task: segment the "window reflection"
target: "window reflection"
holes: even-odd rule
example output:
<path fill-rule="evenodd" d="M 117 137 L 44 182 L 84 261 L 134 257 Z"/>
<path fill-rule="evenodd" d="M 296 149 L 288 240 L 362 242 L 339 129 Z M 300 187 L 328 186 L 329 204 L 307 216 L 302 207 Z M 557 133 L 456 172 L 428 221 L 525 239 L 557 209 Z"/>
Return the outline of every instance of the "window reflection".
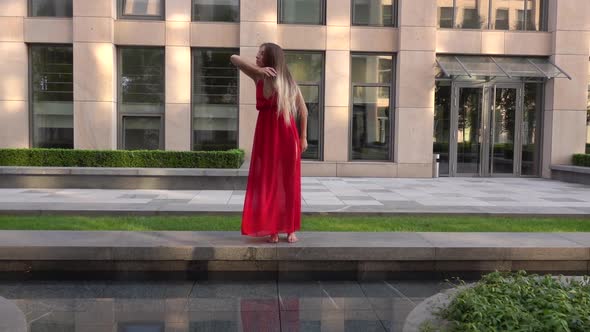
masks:
<path fill-rule="evenodd" d="M 73 56 L 72 47 L 60 46 L 32 45 L 31 50 L 31 69 L 32 117 L 33 147 L 42 148 L 74 148 L 73 134 Z"/>
<path fill-rule="evenodd" d="M 280 11 L 279 20 L 280 23 L 291 24 L 302 24 L 319 25 L 324 24 L 324 16 L 325 0 L 279 0 L 279 7 Z"/>
<path fill-rule="evenodd" d="M 136 47 L 124 47 L 119 49 L 120 57 L 120 65 L 119 88 L 120 93 L 118 110 L 120 115 L 122 149 L 163 149 L 163 143 L 162 130 L 164 110 L 164 48 Z"/>
<path fill-rule="evenodd" d="M 323 106 L 321 96 L 323 91 L 324 54 L 317 52 L 308 52 L 288 51 L 285 56 L 287 64 L 292 75 L 298 84 L 307 106 L 308 112 L 307 133 L 308 147 L 307 151 L 302 154 L 302 159 L 317 160 L 321 159 L 321 138 L 323 134 L 322 123 Z"/>
<path fill-rule="evenodd" d="M 239 0 L 193 0 L 193 21 L 206 21 L 229 22 L 239 22 Z"/>
<path fill-rule="evenodd" d="M 142 17 L 163 18 L 163 0 L 120 0 L 122 8 L 120 13 L 124 16 L 137 16 Z"/>
<path fill-rule="evenodd" d="M 238 49 L 194 49 L 193 55 L 193 150 L 225 150 L 237 148 L 238 141 L 238 69 L 230 63 L 230 55 L 239 53 Z"/>
<path fill-rule="evenodd" d="M 353 25 L 382 26 L 393 26 L 395 23 L 395 18 L 394 16 L 396 4 L 396 0 L 352 0 L 352 7 Z"/>
<path fill-rule="evenodd" d="M 439 175 L 449 175 L 449 150 L 450 128 L 451 106 L 451 81 L 436 81 L 435 97 L 434 124 L 433 153 L 440 155 L 439 164 Z"/>
<path fill-rule="evenodd" d="M 72 0 L 31 0 L 30 5 L 30 15 L 36 17 L 72 17 L 73 7 Z"/>
<path fill-rule="evenodd" d="M 442 28 L 475 29 L 518 30 L 536 31 L 545 30 L 547 0 L 437 0 L 438 10 L 438 26 Z"/>
<path fill-rule="evenodd" d="M 391 95 L 393 71 L 393 57 L 389 55 L 370 55 L 354 54 L 351 61 L 352 97 L 351 154 L 352 160 L 391 160 L 392 141 L 391 132 Z"/>

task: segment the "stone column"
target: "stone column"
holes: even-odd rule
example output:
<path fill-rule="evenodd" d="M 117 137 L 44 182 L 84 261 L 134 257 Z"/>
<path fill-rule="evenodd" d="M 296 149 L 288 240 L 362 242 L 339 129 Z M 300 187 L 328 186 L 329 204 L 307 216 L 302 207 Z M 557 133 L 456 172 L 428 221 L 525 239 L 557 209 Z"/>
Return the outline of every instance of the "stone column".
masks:
<path fill-rule="evenodd" d="M 28 148 L 30 144 L 29 139 L 28 81 L 28 63 L 27 46 L 24 42 L 24 19 L 27 15 L 27 0 L 0 0 L 0 129 L 0 148 Z"/>
<path fill-rule="evenodd" d="M 550 165 L 565 164 L 571 164 L 573 153 L 583 153 L 585 149 L 587 89 L 588 78 L 590 18 L 590 2 L 574 0 L 549 0 L 549 17 L 548 28 L 552 35 L 553 47 L 551 60 L 571 76 L 572 80 L 562 78 L 552 79 L 547 83 L 545 92 L 546 96 L 545 100 L 543 144 L 542 177 L 551 177 Z"/>
<path fill-rule="evenodd" d="M 397 55 L 397 62 L 395 116 L 395 160 L 398 165 L 398 177 L 430 177 L 432 173 L 433 125 L 435 76 L 436 38 L 436 2 L 431 0 L 399 0 L 399 51 Z"/>
<path fill-rule="evenodd" d="M 277 18 L 277 0 L 240 0 L 240 54 L 250 61 L 254 62 L 260 44 L 267 42 L 277 42 L 278 37 Z M 246 160 L 250 158 L 257 115 L 255 95 L 255 86 L 253 81 L 246 75 L 240 72 L 239 85 L 239 148 L 244 149 L 246 154 Z"/>
<path fill-rule="evenodd" d="M 326 22 L 327 26 L 325 78 L 324 138 L 324 161 L 330 161 L 345 162 L 349 160 L 349 154 L 350 98 L 350 71 L 351 7 L 350 0 L 327 0 L 327 13 Z"/>
<path fill-rule="evenodd" d="M 191 59 L 190 36 L 191 8 L 191 0 L 167 0 L 166 5 L 166 67 L 165 98 L 166 102 L 165 119 L 165 150 L 173 150 L 186 151 L 190 150 L 192 137 L 191 128 L 192 119 L 191 114 Z"/>
<path fill-rule="evenodd" d="M 73 0 L 73 21 L 74 41 L 73 45 L 74 65 L 74 145 L 76 149 L 117 149 L 117 84 L 116 49 L 114 45 L 114 22 L 116 15 L 116 0 Z"/>

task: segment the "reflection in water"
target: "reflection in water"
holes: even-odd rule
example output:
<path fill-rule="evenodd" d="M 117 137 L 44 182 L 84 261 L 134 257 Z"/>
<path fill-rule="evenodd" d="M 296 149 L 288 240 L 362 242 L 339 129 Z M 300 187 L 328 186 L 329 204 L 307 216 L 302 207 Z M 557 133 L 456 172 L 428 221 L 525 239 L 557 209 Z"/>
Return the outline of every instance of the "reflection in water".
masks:
<path fill-rule="evenodd" d="M 274 299 L 242 299 L 240 308 L 241 312 L 241 319 L 243 331 L 252 331 L 269 332 L 276 331 L 278 326 L 280 331 L 280 323 L 279 316 L 276 314 L 279 310 L 277 301 Z M 275 308 L 275 311 L 261 311 L 261 308 L 265 308 L 265 307 L 270 309 Z"/>
<path fill-rule="evenodd" d="M 128 283 L 109 285 L 102 283 L 63 283 L 33 282 L 10 284 L 0 282 L 0 295 L 4 295 L 14 307 L 22 312 L 22 329 L 1 329 L 6 320 L 1 314 L 6 313 L 12 318 L 18 317 L 0 304 L 0 332 L 88 332 L 92 331 L 133 332 L 146 332 L 257 331 L 368 331 L 400 330 L 407 316 L 418 303 L 449 286 L 438 281 L 402 282 L 395 281 L 362 283 L 352 282 L 323 282 L 281 283 L 271 281 L 256 284 L 231 282 L 197 284 L 192 282 L 172 283 Z"/>
<path fill-rule="evenodd" d="M 12 302 L 0 296 L 0 331 L 21 332 L 27 332 L 27 322 L 24 314 L 21 309 Z"/>
<path fill-rule="evenodd" d="M 156 322 L 154 323 L 123 323 L 119 325 L 119 331 L 122 332 L 165 332 L 164 322 Z"/>

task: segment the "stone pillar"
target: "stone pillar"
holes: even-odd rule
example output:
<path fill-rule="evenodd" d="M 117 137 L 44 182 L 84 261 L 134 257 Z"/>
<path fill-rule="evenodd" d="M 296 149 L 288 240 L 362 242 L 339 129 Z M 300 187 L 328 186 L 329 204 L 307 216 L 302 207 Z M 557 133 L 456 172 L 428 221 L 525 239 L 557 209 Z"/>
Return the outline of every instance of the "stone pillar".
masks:
<path fill-rule="evenodd" d="M 433 124 L 435 76 L 436 38 L 436 2 L 431 0 L 399 0 L 399 51 L 397 55 L 397 62 L 395 116 L 395 160 L 398 165 L 398 177 L 428 177 L 432 175 Z"/>
<path fill-rule="evenodd" d="M 244 57 L 248 60 L 254 62 L 260 44 L 267 42 L 277 42 L 278 37 L 277 16 L 277 0 L 240 0 L 240 55 Z M 239 148 L 244 149 L 246 156 L 246 160 L 250 158 L 257 115 L 255 95 L 255 83 L 246 75 L 240 72 L 239 85 Z"/>
<path fill-rule="evenodd" d="M 74 64 L 74 145 L 76 149 L 117 149 L 117 86 L 116 49 L 114 45 L 114 22 L 116 15 L 116 1 L 112 0 L 73 0 L 73 19 L 74 41 L 73 46 Z"/>
<path fill-rule="evenodd" d="M 0 0 L 0 120 L 0 148 L 29 148 L 29 136 L 28 81 L 28 57 L 27 46 L 24 42 L 24 19 L 27 15 L 27 0 Z"/>
<path fill-rule="evenodd" d="M 583 153 L 585 149 L 586 122 L 587 86 L 588 79 L 590 16 L 590 2 L 574 0 L 549 0 L 549 17 L 548 28 L 552 35 L 553 47 L 551 60 L 571 76 L 572 80 L 561 78 L 551 80 L 546 84 L 545 112 L 544 110 L 542 177 L 551 177 L 550 165 L 565 164 L 571 164 L 573 153 Z"/>
<path fill-rule="evenodd" d="M 190 36 L 191 8 L 191 0 L 167 0 L 166 5 L 166 67 L 165 98 L 166 102 L 165 119 L 165 146 L 166 150 L 190 151 L 192 135 L 191 128 L 192 119 L 191 114 L 191 59 Z"/>
<path fill-rule="evenodd" d="M 327 13 L 326 22 L 327 26 L 325 80 L 324 137 L 324 161 L 332 161 L 345 162 L 349 160 L 349 154 L 350 98 L 350 69 L 351 7 L 350 0 L 327 0 Z"/>

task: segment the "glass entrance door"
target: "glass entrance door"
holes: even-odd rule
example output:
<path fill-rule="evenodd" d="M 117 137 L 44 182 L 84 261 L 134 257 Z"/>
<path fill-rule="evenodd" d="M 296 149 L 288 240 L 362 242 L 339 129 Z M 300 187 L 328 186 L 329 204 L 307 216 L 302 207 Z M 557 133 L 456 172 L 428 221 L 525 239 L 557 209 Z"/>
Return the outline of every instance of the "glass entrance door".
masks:
<path fill-rule="evenodd" d="M 455 143 L 454 156 L 455 163 L 454 168 L 455 175 L 467 175 L 471 176 L 479 174 L 481 166 L 482 124 L 483 104 L 484 100 L 483 95 L 484 91 L 482 86 L 457 87 L 456 96 L 458 100 L 454 120 L 452 116 L 452 121 L 455 125 L 453 130 Z"/>
<path fill-rule="evenodd" d="M 516 158 L 519 154 L 515 152 L 516 141 L 519 136 L 517 132 L 519 126 L 516 126 L 517 120 L 521 120 L 521 112 L 520 108 L 521 102 L 520 98 L 521 92 L 520 86 L 505 86 L 497 85 L 493 87 L 494 91 L 493 96 L 493 105 L 491 109 L 489 123 L 490 140 L 489 151 L 489 175 L 516 175 L 517 171 L 516 163 Z"/>
<path fill-rule="evenodd" d="M 458 83 L 453 86 L 451 118 L 449 159 L 450 163 L 450 176 L 505 176 L 520 175 L 522 148 L 521 144 L 522 126 L 516 124 L 523 122 L 522 104 L 523 84 L 492 84 L 486 83 L 474 84 Z"/>

